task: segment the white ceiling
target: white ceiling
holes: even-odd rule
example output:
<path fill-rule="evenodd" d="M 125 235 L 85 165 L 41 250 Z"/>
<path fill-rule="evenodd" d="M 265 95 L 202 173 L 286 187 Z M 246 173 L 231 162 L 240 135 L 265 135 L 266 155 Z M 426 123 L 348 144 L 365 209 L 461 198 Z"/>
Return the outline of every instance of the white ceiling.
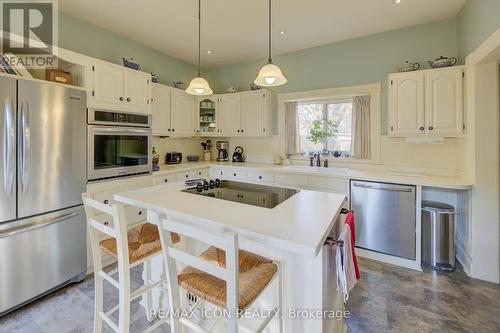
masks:
<path fill-rule="evenodd" d="M 273 53 L 283 53 L 381 32 L 443 19 L 455 16 L 467 0 L 402 0 L 400 4 L 395 5 L 392 0 L 273 0 Z M 59 6 L 62 11 L 96 25 L 193 64 L 197 64 L 197 0 L 59 0 Z M 209 68 L 250 60 L 267 58 L 267 0 L 202 0 L 202 67 Z M 286 34 L 279 34 L 284 30 Z M 206 54 L 209 49 L 212 53 Z"/>

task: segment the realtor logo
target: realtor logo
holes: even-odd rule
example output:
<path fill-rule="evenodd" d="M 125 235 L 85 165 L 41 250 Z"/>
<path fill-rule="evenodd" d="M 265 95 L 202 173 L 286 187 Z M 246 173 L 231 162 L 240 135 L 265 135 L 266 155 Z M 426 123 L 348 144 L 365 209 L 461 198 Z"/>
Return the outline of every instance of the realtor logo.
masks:
<path fill-rule="evenodd" d="M 9 66 L 13 67 L 38 68 L 57 68 L 56 60 L 57 40 L 57 0 L 33 0 L 29 1 L 13 0 L 0 0 L 2 37 L 1 50 L 3 57 Z"/>

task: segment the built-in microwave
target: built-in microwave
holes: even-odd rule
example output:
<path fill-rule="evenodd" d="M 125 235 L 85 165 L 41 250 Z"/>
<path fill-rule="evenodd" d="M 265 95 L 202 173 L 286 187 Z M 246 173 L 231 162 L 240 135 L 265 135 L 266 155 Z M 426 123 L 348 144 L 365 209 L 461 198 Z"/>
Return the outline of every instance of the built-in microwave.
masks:
<path fill-rule="evenodd" d="M 88 181 L 116 177 L 121 177 L 139 174 L 146 174 L 151 172 L 152 131 L 151 128 L 151 115 L 94 109 L 88 109 L 87 128 L 88 144 L 87 165 Z"/>

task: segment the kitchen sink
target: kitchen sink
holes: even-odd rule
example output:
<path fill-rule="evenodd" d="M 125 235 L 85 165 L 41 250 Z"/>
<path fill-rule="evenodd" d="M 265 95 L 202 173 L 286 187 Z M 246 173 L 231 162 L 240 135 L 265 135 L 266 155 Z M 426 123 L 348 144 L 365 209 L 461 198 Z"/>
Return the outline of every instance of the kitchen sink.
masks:
<path fill-rule="evenodd" d="M 340 175 L 347 175 L 349 171 L 349 169 L 345 168 L 327 167 L 329 168 L 319 167 L 313 167 L 302 165 L 290 165 L 292 166 L 287 166 L 283 167 L 283 170 L 288 171 L 301 172 L 314 173 L 318 173 Z"/>

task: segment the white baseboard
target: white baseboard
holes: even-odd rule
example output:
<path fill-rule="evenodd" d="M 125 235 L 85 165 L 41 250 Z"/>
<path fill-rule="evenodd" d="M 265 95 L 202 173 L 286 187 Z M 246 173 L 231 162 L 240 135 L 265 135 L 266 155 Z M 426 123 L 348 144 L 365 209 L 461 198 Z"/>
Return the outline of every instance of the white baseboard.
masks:
<path fill-rule="evenodd" d="M 393 256 L 372 251 L 366 250 L 367 249 L 356 248 L 356 254 L 357 256 L 386 263 L 419 271 L 422 271 L 421 263 L 414 260 L 407 259 Z"/>
<path fill-rule="evenodd" d="M 456 246 L 456 258 L 460 263 L 463 267 L 464 271 L 465 272 L 467 276 L 471 276 L 471 269 L 472 259 L 461 242 L 460 242 L 458 238 L 457 237 Z"/>

